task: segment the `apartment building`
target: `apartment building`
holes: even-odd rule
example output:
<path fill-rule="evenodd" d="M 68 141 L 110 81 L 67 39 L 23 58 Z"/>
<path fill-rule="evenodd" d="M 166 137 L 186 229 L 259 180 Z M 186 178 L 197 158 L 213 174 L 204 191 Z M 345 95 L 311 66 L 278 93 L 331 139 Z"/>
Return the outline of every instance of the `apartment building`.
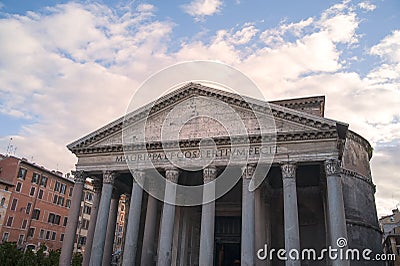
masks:
<path fill-rule="evenodd" d="M 29 248 L 35 249 L 44 244 L 47 249 L 55 250 L 61 248 L 68 216 L 74 182 L 69 175 L 63 176 L 62 172 L 50 170 L 31 162 L 24 158 L 19 158 L 12 156 L 0 156 L 0 178 L 2 185 L 0 188 L 2 195 L 8 195 L 4 199 L 4 206 L 0 208 L 0 212 L 2 216 L 0 219 L 0 238 L 1 242 L 9 241 L 17 243 L 18 248 L 23 249 Z"/>

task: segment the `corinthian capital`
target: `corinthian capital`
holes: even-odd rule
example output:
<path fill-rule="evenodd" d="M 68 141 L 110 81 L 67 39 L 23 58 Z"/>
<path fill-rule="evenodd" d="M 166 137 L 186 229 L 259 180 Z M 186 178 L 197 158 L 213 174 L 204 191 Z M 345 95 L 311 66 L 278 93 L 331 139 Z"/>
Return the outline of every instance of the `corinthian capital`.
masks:
<path fill-rule="evenodd" d="M 141 170 L 134 170 L 132 174 L 133 176 L 133 181 L 138 183 L 143 184 L 145 175 L 145 172 Z"/>
<path fill-rule="evenodd" d="M 217 170 L 215 166 L 210 166 L 203 169 L 203 177 L 204 183 L 210 182 L 215 179 L 217 174 Z"/>
<path fill-rule="evenodd" d="M 341 170 L 340 163 L 341 162 L 337 159 L 330 159 L 325 161 L 325 171 L 327 176 L 334 175 L 339 175 Z"/>
<path fill-rule="evenodd" d="M 251 179 L 253 177 L 255 170 L 255 166 L 251 164 L 247 164 L 247 165 L 242 167 L 242 178 L 245 179 Z"/>
<path fill-rule="evenodd" d="M 282 177 L 283 178 L 295 178 L 296 174 L 296 165 L 293 163 L 285 163 L 281 165 Z"/>
<path fill-rule="evenodd" d="M 170 167 L 172 168 L 167 168 L 166 171 L 166 179 L 172 182 L 177 183 L 178 181 L 179 174 L 179 170 L 176 168 L 174 168 Z"/>
<path fill-rule="evenodd" d="M 103 184 L 112 184 L 113 186 L 116 177 L 116 173 L 111 171 L 107 171 L 109 170 L 103 172 Z"/>
<path fill-rule="evenodd" d="M 78 170 L 80 171 L 72 171 L 72 173 L 74 176 L 75 185 L 76 184 L 81 184 L 85 182 L 87 175 L 87 173 L 82 170 Z"/>

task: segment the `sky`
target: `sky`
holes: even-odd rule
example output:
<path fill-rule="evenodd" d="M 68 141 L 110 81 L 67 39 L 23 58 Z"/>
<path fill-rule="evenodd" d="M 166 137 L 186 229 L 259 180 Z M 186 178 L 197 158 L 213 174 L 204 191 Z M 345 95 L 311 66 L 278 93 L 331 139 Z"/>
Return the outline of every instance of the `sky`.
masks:
<path fill-rule="evenodd" d="M 66 145 L 123 115 L 135 90 L 152 74 L 170 65 L 189 60 L 216 60 L 233 66 L 251 78 L 259 87 L 267 100 L 272 100 L 319 95 L 326 96 L 325 117 L 349 123 L 349 128 L 364 136 L 374 148 L 374 155 L 371 161 L 378 215 L 390 214 L 400 201 L 400 17 L 400 0 L 324 1 L 316 0 L 288 1 L 239 0 L 123 1 L 6 0 L 0 1 L 0 153 L 7 153 L 11 137 L 11 154 L 31 160 L 48 168 L 68 172 L 74 168 L 76 157 L 66 149 Z"/>

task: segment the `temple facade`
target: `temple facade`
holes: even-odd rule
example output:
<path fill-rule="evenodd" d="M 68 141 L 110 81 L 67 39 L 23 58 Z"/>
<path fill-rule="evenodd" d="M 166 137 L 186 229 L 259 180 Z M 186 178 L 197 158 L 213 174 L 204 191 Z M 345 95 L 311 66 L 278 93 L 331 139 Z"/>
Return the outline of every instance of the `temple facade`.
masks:
<path fill-rule="evenodd" d="M 273 142 L 261 143 L 263 137 L 259 125 L 253 121 L 255 115 L 267 111 L 264 102 L 198 84 L 190 83 L 71 143 L 68 147 L 78 158 L 72 202 L 59 265 L 70 265 L 84 181 L 88 177 L 94 178 L 94 194 L 83 265 L 111 265 L 112 258 L 119 198 L 125 196 L 126 220 L 120 261 L 122 265 L 334 265 L 382 265 L 376 261 L 366 261 L 360 254 L 365 249 L 371 249 L 370 255 L 382 253 L 381 234 L 378 224 L 374 197 L 375 189 L 372 179 L 369 161 L 372 155 L 372 149 L 368 141 L 348 128 L 348 124 L 324 117 L 325 98 L 320 96 L 269 102 L 268 111 L 274 122 Z M 219 113 L 217 106 L 204 104 L 208 99 L 221 101 L 238 114 L 249 133 L 232 137 L 217 122 L 201 117 L 186 121 L 172 140 L 162 141 L 162 127 L 174 128 L 174 123 L 164 124 L 165 120 L 174 121 L 177 117 L 168 118 L 168 114 L 195 113 L 202 106 Z M 183 201 L 185 187 L 205 187 L 208 193 L 219 196 L 214 200 L 193 204 L 190 197 Z M 174 156 L 183 160 L 197 159 L 211 155 L 210 160 L 199 169 L 188 163 L 184 168 L 170 159 Z M 142 127 L 146 133 L 146 143 L 126 142 L 124 130 L 129 128 L 129 138 L 135 137 L 135 130 Z M 240 176 L 226 192 L 218 194 L 221 188 L 216 180 L 223 176 Z M 213 151 L 208 152 L 202 138 L 212 142 Z M 337 249 L 337 257 L 328 257 L 328 249 Z M 348 257 L 359 249 L 360 259 Z M 235 156 L 242 156 L 243 162 L 237 159 L 227 162 Z M 154 181 L 161 175 L 164 185 Z M 266 153 L 269 160 L 259 160 Z M 287 250 L 285 255 L 280 253 L 281 248 Z M 258 183 L 250 189 L 256 178 Z M 171 141 L 177 144 L 168 146 Z"/>

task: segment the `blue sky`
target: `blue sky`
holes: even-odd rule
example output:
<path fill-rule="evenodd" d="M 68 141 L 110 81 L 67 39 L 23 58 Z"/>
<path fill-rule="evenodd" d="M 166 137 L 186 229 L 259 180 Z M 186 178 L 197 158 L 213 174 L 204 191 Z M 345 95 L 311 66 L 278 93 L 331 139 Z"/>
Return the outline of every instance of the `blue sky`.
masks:
<path fill-rule="evenodd" d="M 7 0 L 0 3 L 0 152 L 5 153 L 11 136 L 17 149 L 16 155 L 29 158 L 50 168 L 70 171 L 77 160 L 64 146 L 70 142 L 124 114 L 131 96 L 136 88 L 153 73 L 167 66 L 186 60 L 211 59 L 231 65 L 242 71 L 256 82 L 266 98 L 271 100 L 312 95 L 326 95 L 326 116 L 349 123 L 351 128 L 365 137 L 373 144 L 375 153 L 371 162 L 374 180 L 377 186 L 377 202 L 379 215 L 387 213 L 400 201 L 399 183 L 400 157 L 400 21 L 400 2 L 396 0 L 326 1 L 299 1 L 214 0 L 170 1 L 23 1 Z"/>

